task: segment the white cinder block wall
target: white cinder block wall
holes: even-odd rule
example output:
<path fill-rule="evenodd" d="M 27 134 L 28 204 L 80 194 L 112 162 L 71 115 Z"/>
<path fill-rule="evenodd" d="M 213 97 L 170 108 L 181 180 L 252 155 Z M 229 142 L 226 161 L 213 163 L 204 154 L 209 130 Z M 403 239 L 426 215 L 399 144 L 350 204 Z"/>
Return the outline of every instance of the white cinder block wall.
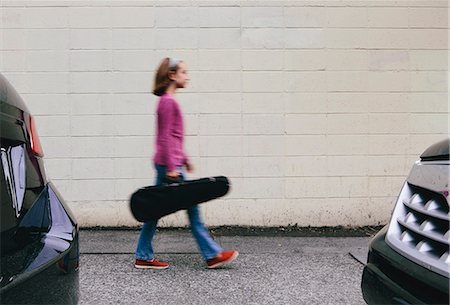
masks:
<path fill-rule="evenodd" d="M 122 226 L 137 225 L 129 213 L 127 199 L 136 188 L 153 183 L 154 113 L 156 98 L 150 94 L 154 70 L 163 57 L 172 56 L 186 60 L 192 83 L 178 97 L 186 116 L 187 131 L 186 146 L 197 170 L 193 177 L 224 174 L 230 177 L 233 187 L 231 195 L 202 206 L 207 225 L 306 226 L 373 225 L 386 223 L 400 188 L 413 163 L 427 146 L 448 136 L 448 1 L 149 1 L 15 1 L 1 0 L 1 70 L 23 96 L 36 118 L 46 156 L 48 173 L 66 199 L 82 226 Z M 162 226 L 182 226 L 188 223 L 183 212 L 161 220 Z"/>

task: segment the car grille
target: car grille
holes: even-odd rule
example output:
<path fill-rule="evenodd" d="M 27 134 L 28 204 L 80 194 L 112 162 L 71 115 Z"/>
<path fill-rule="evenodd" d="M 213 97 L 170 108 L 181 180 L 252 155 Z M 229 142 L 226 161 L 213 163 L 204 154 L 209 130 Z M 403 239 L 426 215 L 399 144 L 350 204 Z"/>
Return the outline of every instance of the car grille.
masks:
<path fill-rule="evenodd" d="M 449 254 L 450 240 L 450 232 L 449 227 L 450 219 L 448 202 L 442 194 L 428 190 L 424 188 L 405 183 L 395 208 L 386 238 L 386 242 L 395 250 L 417 263 L 444 276 L 449 277 L 450 258 Z"/>

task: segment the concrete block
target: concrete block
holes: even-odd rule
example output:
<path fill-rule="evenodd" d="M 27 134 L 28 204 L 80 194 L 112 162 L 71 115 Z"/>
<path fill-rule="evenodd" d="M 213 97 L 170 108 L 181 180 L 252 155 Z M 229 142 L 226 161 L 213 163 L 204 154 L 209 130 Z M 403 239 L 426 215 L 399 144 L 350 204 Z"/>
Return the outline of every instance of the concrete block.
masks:
<path fill-rule="evenodd" d="M 367 113 L 369 106 L 369 102 L 370 94 L 366 93 L 367 92 L 362 93 L 356 92 L 349 93 L 345 92 L 335 92 L 327 94 L 327 113 L 331 114 L 334 113 Z"/>
<path fill-rule="evenodd" d="M 206 92 L 204 93 L 213 92 L 227 93 L 230 92 L 241 92 L 241 73 L 239 72 L 229 71 L 225 72 L 219 71 L 213 72 L 205 71 L 192 77 L 195 81 L 196 86 L 195 88 L 192 84 L 193 90 L 197 90 L 197 92 Z"/>
<path fill-rule="evenodd" d="M 235 157 L 242 156 L 242 136 L 226 136 L 204 136 L 200 137 L 199 142 L 199 155 L 202 157 Z"/>
<path fill-rule="evenodd" d="M 363 28 L 367 27 L 368 17 L 367 8 L 363 7 L 326 7 L 326 26 L 330 28 Z"/>
<path fill-rule="evenodd" d="M 221 4 L 225 6 L 213 7 L 198 7 L 198 26 L 202 28 L 210 28 L 227 27 L 225 28 L 238 27 L 238 29 L 241 25 L 241 12 L 239 7 L 226 7 L 224 2 Z"/>
<path fill-rule="evenodd" d="M 373 28 L 408 28 L 408 10 L 410 10 L 406 7 L 367 7 L 368 27 Z"/>
<path fill-rule="evenodd" d="M 327 130 L 327 118 L 325 114 L 286 114 L 285 118 L 286 122 L 285 132 L 289 135 L 305 135 L 322 134 L 326 134 Z"/>
<path fill-rule="evenodd" d="M 369 126 L 368 122 L 369 116 L 366 114 L 329 114 L 327 118 L 327 130 L 328 134 L 346 134 L 350 135 L 361 134 L 367 134 L 369 130 Z"/>
<path fill-rule="evenodd" d="M 285 27 L 290 28 L 321 28 L 325 26 L 326 22 L 326 8 L 324 7 L 303 6 L 297 7 L 294 6 L 290 7 L 284 7 L 284 23 Z"/>
<path fill-rule="evenodd" d="M 295 135 L 291 136 L 285 136 L 285 156 L 325 156 L 328 150 L 327 145 L 327 137 L 324 135 Z"/>
<path fill-rule="evenodd" d="M 398 196 L 399 192 L 404 184 L 405 178 L 404 176 L 398 177 L 394 177 L 396 176 L 390 177 L 383 176 L 381 177 L 369 177 L 369 191 L 371 197 L 383 197 Z"/>
<path fill-rule="evenodd" d="M 447 71 L 415 71 L 410 74 L 411 80 L 411 91 L 416 92 L 444 92 L 448 90 L 448 75 Z"/>
<path fill-rule="evenodd" d="M 53 116 L 58 115 L 69 115 L 70 111 L 70 105 L 68 95 L 64 94 L 22 94 L 21 96 L 26 103 L 31 113 L 36 116 L 43 115 L 49 115 Z"/>
<path fill-rule="evenodd" d="M 49 51 L 43 50 L 41 51 L 30 51 L 26 52 L 26 67 L 25 71 L 50 72 L 65 72 L 69 70 L 69 53 L 65 51 Z"/>
<path fill-rule="evenodd" d="M 281 135 L 285 133 L 285 120 L 283 115 L 267 114 L 260 115 L 248 114 L 243 114 L 243 133 L 253 135 L 261 134 L 266 135 Z"/>
<path fill-rule="evenodd" d="M 242 112 L 246 114 L 281 114 L 285 113 L 285 109 L 284 94 L 282 93 L 244 93 L 242 96 Z"/>
<path fill-rule="evenodd" d="M 72 50 L 69 54 L 70 61 L 69 62 L 70 67 L 70 71 L 77 71 L 81 72 L 94 71 L 110 71 L 112 68 L 112 52 L 108 50 Z"/>
<path fill-rule="evenodd" d="M 301 199 L 310 198 L 328 198 L 329 194 L 327 183 L 320 177 L 289 177 L 285 179 L 285 194 L 286 198 L 303 198 Z"/>
<path fill-rule="evenodd" d="M 284 198 L 285 190 L 284 178 L 265 178 L 257 177 L 259 178 L 245 179 L 236 179 L 235 188 L 235 194 L 240 194 L 239 197 L 245 199 L 253 198 L 254 199 Z M 233 194 L 232 193 L 230 197 L 231 199 Z"/>
<path fill-rule="evenodd" d="M 112 86 L 111 91 L 115 93 L 148 93 L 151 89 L 150 85 L 154 78 L 153 73 L 151 72 L 130 72 L 120 71 L 112 74 Z"/>
<path fill-rule="evenodd" d="M 238 50 L 198 50 L 198 70 L 211 70 L 212 67 L 215 70 L 232 70 L 236 71 L 241 70 L 241 52 Z"/>
<path fill-rule="evenodd" d="M 25 21 L 25 28 L 44 28 L 51 29 L 62 28 L 66 28 L 69 24 L 68 12 L 66 7 L 28 7 L 23 10 Z"/>
<path fill-rule="evenodd" d="M 200 128 L 199 129 L 199 133 L 202 135 L 240 135 L 242 132 L 242 119 L 241 115 L 237 114 L 205 114 L 200 116 L 199 121 Z"/>
<path fill-rule="evenodd" d="M 198 47 L 199 33 L 197 29 L 185 28 L 171 28 L 169 29 L 159 29 L 154 32 L 154 43 L 150 42 L 146 45 L 146 49 L 184 49 L 197 49 Z"/>
<path fill-rule="evenodd" d="M 283 37 L 285 30 L 278 28 L 269 28 L 265 29 L 259 28 L 243 28 L 241 35 L 241 47 L 244 49 L 279 49 L 285 47 L 285 43 L 287 43 L 288 39 Z M 311 44 L 310 42 L 304 41 L 305 44 Z"/>
<path fill-rule="evenodd" d="M 329 71 L 364 71 L 368 69 L 369 65 L 368 66 L 369 58 L 368 51 L 364 50 L 354 50 L 348 49 L 346 50 L 334 49 L 332 50 L 322 51 L 324 52 L 322 65 Z"/>
<path fill-rule="evenodd" d="M 254 178 L 261 177 L 283 177 L 285 170 L 285 166 L 283 157 L 246 157 L 248 158 L 243 158 L 242 163 L 243 177 L 250 177 Z"/>
<path fill-rule="evenodd" d="M 292 28 L 286 28 L 284 31 L 284 47 L 287 49 L 320 49 L 326 47 L 326 32 L 322 29 Z"/>
<path fill-rule="evenodd" d="M 411 73 L 406 71 L 400 71 L 396 72 L 392 71 L 381 72 L 375 71 L 371 71 L 368 75 L 368 90 L 372 92 L 408 92 L 411 87 Z"/>
<path fill-rule="evenodd" d="M 367 29 L 353 28 L 329 28 L 324 31 L 324 44 L 326 48 L 331 49 L 364 49 L 369 47 L 370 43 L 370 38 L 368 38 L 368 34 Z"/>
<path fill-rule="evenodd" d="M 63 94 L 68 93 L 68 72 L 34 72 L 28 74 L 27 81 L 28 93 L 45 93 L 43 94 L 61 93 Z"/>
<path fill-rule="evenodd" d="M 246 28 L 250 27 L 254 27 L 258 28 L 262 27 L 266 28 L 283 27 L 284 24 L 283 19 L 283 7 L 241 7 L 241 25 Z"/>
<path fill-rule="evenodd" d="M 383 114 L 369 114 L 369 130 L 371 134 L 409 134 L 410 118 L 410 114 L 397 114 L 385 113 Z"/>
<path fill-rule="evenodd" d="M 365 71 L 330 71 L 326 73 L 326 83 L 328 91 L 335 92 L 366 92 L 368 88 L 368 77 L 369 73 Z"/>
<path fill-rule="evenodd" d="M 71 180 L 71 196 L 66 200 L 73 201 L 102 201 L 115 200 L 116 198 L 114 190 L 115 188 L 115 180 L 111 179 L 107 180 L 98 180 L 94 179 L 90 180 L 85 179 L 81 180 Z"/>
<path fill-rule="evenodd" d="M 77 94 L 72 94 L 68 95 L 70 103 L 71 111 L 72 115 L 105 115 L 114 113 L 113 103 L 111 101 L 113 95 L 108 93 L 102 94 L 84 94 L 81 93 Z"/>
<path fill-rule="evenodd" d="M 41 143 L 46 159 L 59 158 L 71 158 L 73 154 L 72 149 L 72 143 L 70 138 L 66 137 L 48 137 L 40 136 Z M 38 125 L 38 132 L 40 130 Z"/>
<path fill-rule="evenodd" d="M 113 74 L 109 72 L 72 72 L 69 76 L 69 93 L 110 93 L 113 88 Z"/>
<path fill-rule="evenodd" d="M 25 28 L 27 20 L 27 18 L 26 14 L 27 10 L 25 8 L 17 7 L 7 7 L 3 6 L 2 9 L 2 28 L 5 29 L 16 29 Z"/>
<path fill-rule="evenodd" d="M 326 166 L 327 172 L 327 176 L 332 177 L 344 177 L 342 176 L 351 177 L 366 177 L 369 173 L 369 160 L 367 156 L 328 156 Z M 359 182 L 362 180 L 358 180 Z"/>
<path fill-rule="evenodd" d="M 413 70 L 444 70 L 448 69 L 448 56 L 447 51 L 443 50 L 409 50 L 410 64 L 410 68 Z"/>
<path fill-rule="evenodd" d="M 131 157 L 119 158 L 114 158 L 114 175 L 116 179 L 151 179 L 154 175 L 154 168 L 153 161 L 149 158 L 137 158 L 130 156 Z"/>
<path fill-rule="evenodd" d="M 448 136 L 449 130 L 449 117 L 448 113 L 436 113 L 434 114 L 411 114 L 410 119 L 411 124 L 411 128 L 410 132 L 414 134 L 442 134 L 442 136 Z"/>
<path fill-rule="evenodd" d="M 285 168 L 285 176 L 290 177 L 325 177 L 327 174 L 327 157 L 325 156 L 289 156 L 284 158 Z M 298 144 L 301 145 L 301 143 Z"/>
<path fill-rule="evenodd" d="M 73 136 L 112 136 L 116 134 L 115 122 L 113 117 L 108 115 L 102 115 L 86 116 L 73 116 L 71 119 L 71 129 L 70 134 Z"/>
<path fill-rule="evenodd" d="M 71 159 L 53 159 L 45 157 L 45 164 L 46 172 L 47 176 L 51 178 L 53 180 L 51 181 L 58 180 L 66 180 L 71 179 L 72 175 L 72 168 L 71 163 L 72 163 Z"/>
<path fill-rule="evenodd" d="M 410 108 L 409 108 L 412 113 L 424 113 L 428 112 L 445 113 L 449 111 L 448 94 L 443 92 L 442 93 L 428 92 L 422 93 L 411 93 L 409 96 L 409 104 Z"/>
<path fill-rule="evenodd" d="M 406 177 L 411 169 L 414 163 L 405 156 L 391 156 L 388 158 L 385 156 L 368 156 L 369 166 L 369 176 L 402 176 Z"/>
<path fill-rule="evenodd" d="M 194 114 L 185 114 L 184 117 L 185 131 L 185 135 L 188 136 L 196 136 L 200 134 L 200 127 L 201 123 L 198 115 Z M 156 121 L 154 124 L 155 124 L 156 127 Z"/>
<path fill-rule="evenodd" d="M 242 140 L 243 150 L 241 155 L 248 156 L 283 156 L 285 153 L 285 141 L 283 137 L 279 135 L 264 135 L 248 135 L 244 136 Z"/>
<path fill-rule="evenodd" d="M 90 28 L 88 29 L 97 28 L 110 28 L 115 21 L 116 20 L 112 19 L 110 7 L 106 6 L 101 6 L 97 7 L 68 7 L 69 25 L 72 28 Z"/>
<path fill-rule="evenodd" d="M 188 71 L 188 72 L 195 71 L 199 70 L 199 60 L 198 56 L 199 50 L 197 49 L 173 49 L 165 50 L 155 50 L 155 61 L 154 70 L 156 70 L 162 60 L 167 57 L 172 57 L 181 60 L 183 60 Z"/>
<path fill-rule="evenodd" d="M 155 26 L 158 28 L 194 28 L 198 27 L 199 23 L 198 12 L 198 8 L 194 6 L 188 6 L 184 7 L 155 7 Z"/>
<path fill-rule="evenodd" d="M 198 30 L 198 47 L 201 49 L 239 49 L 241 45 L 241 34 L 240 29 L 236 28 L 202 28 Z M 195 41 L 191 42 L 195 44 Z"/>
<path fill-rule="evenodd" d="M 369 28 L 366 33 L 367 37 L 367 47 L 371 49 L 408 49 L 410 46 L 410 38 L 411 34 L 409 29 L 393 29 L 391 28 L 385 29 Z"/>
<path fill-rule="evenodd" d="M 155 141 L 154 137 L 150 136 L 118 136 L 113 139 L 113 148 L 110 150 L 114 157 L 131 157 L 148 158 L 152 158 L 154 151 L 154 145 Z"/>
<path fill-rule="evenodd" d="M 413 156 L 414 156 L 415 159 L 419 159 L 419 156 L 430 146 L 434 144 L 447 138 L 448 138 L 448 135 L 440 134 L 411 134 L 409 137 L 407 145 L 406 145 L 408 153 Z"/>
<path fill-rule="evenodd" d="M 373 138 L 366 135 L 357 135 L 351 134 L 349 135 L 329 135 L 325 138 L 325 142 L 323 150 L 329 155 L 353 155 L 357 156 L 362 155 L 367 155 L 369 152 L 369 140 Z"/>
<path fill-rule="evenodd" d="M 365 176 L 355 177 L 344 177 L 340 176 L 338 177 L 327 177 L 326 184 L 329 196 L 337 198 L 356 198 L 360 197 L 365 198 L 369 197 L 371 193 L 369 193 L 369 177 Z"/>
<path fill-rule="evenodd" d="M 434 50 L 444 50 L 448 49 L 448 29 L 411 29 L 408 31 L 409 43 L 408 47 L 411 49 L 421 49 L 426 50 L 430 49 Z"/>
<path fill-rule="evenodd" d="M 408 12 L 409 12 L 409 26 L 412 28 L 448 28 L 448 10 L 438 7 L 431 7 L 425 8 L 410 8 Z"/>
<path fill-rule="evenodd" d="M 402 135 L 371 135 L 368 140 L 369 152 L 370 155 L 387 155 L 389 156 L 394 155 L 405 155 L 409 153 L 409 137 L 406 135 Z"/>
<path fill-rule="evenodd" d="M 113 112 L 116 114 L 143 114 L 141 115 L 149 114 L 153 115 L 156 109 L 157 102 L 156 97 L 149 93 L 138 93 L 134 94 L 130 93 L 117 93 L 108 97 L 108 105 L 111 106 L 112 104 Z"/>
<path fill-rule="evenodd" d="M 229 93 L 215 92 L 213 93 L 209 93 L 195 94 L 195 97 L 199 104 L 198 111 L 200 113 L 210 114 L 214 114 L 241 113 L 241 108 L 244 106 L 241 106 L 241 93 Z"/>
<path fill-rule="evenodd" d="M 242 50 L 242 70 L 257 71 L 265 70 L 263 71 L 272 70 L 276 71 L 279 70 L 283 70 L 284 66 L 283 52 L 279 50 Z"/>
<path fill-rule="evenodd" d="M 285 91 L 290 92 L 327 92 L 327 74 L 323 71 L 316 71 L 314 72 L 284 72 L 283 75 L 284 80 L 283 80 Z"/>
<path fill-rule="evenodd" d="M 327 113 L 327 93 L 285 93 L 285 101 L 286 105 L 285 108 L 287 113 Z"/>
<path fill-rule="evenodd" d="M 114 148 L 119 144 L 113 137 L 97 136 L 80 136 L 78 137 L 72 137 L 70 140 L 71 148 L 71 152 L 70 156 L 73 158 L 96 158 L 100 156 L 103 157 L 114 157 Z"/>
<path fill-rule="evenodd" d="M 282 92 L 284 87 L 283 72 L 257 72 L 243 72 L 242 75 L 243 81 L 242 79 L 243 92 Z"/>
<path fill-rule="evenodd" d="M 284 58 L 284 69 L 291 71 L 321 71 L 325 70 L 326 66 L 327 58 L 325 50 L 287 50 L 283 52 Z M 262 65 L 260 68 L 264 66 Z"/>
<path fill-rule="evenodd" d="M 26 69 L 27 64 L 26 59 L 26 51 L 5 51 L 1 50 L 0 53 L 0 67 L 1 71 L 6 72 L 16 72 L 25 71 Z M 1 33 L 0 31 L 0 36 L 4 36 Z"/>
<path fill-rule="evenodd" d="M 7 50 L 26 50 L 28 47 L 28 40 L 27 42 L 28 33 L 26 30 L 18 29 L 1 29 L 0 33 L 2 38 L 2 51 Z"/>
<path fill-rule="evenodd" d="M 370 113 L 405 113 L 409 112 L 410 106 L 410 94 L 402 92 L 389 92 L 385 93 L 372 93 L 368 96 L 369 110 Z"/>
<path fill-rule="evenodd" d="M 154 134 L 155 119 L 153 115 L 142 115 L 136 114 L 130 115 L 121 114 L 123 115 L 115 115 L 114 118 L 110 118 L 114 125 L 113 129 L 114 135 L 127 136 L 149 136 Z"/>
<path fill-rule="evenodd" d="M 201 157 L 197 167 L 194 163 L 194 165 L 199 176 L 211 176 L 224 175 L 231 179 L 231 183 L 233 184 L 233 177 L 242 177 L 243 173 L 243 158 L 239 156 L 240 157 Z"/>
<path fill-rule="evenodd" d="M 140 29 L 112 29 L 112 48 L 118 50 L 124 50 L 147 49 L 154 49 L 155 47 L 159 48 L 163 46 L 158 41 L 160 31 L 157 32 L 153 29 L 138 28 Z"/>
<path fill-rule="evenodd" d="M 155 26 L 155 8 L 151 7 L 110 7 L 111 12 L 112 26 L 118 28 L 151 28 Z"/>
<path fill-rule="evenodd" d="M 406 50 L 369 50 L 369 70 L 409 70 L 410 64 L 410 53 Z"/>
<path fill-rule="evenodd" d="M 107 50 L 111 49 L 113 40 L 113 32 L 109 29 L 69 29 L 69 39 L 70 41 L 69 46 L 71 50 Z"/>
<path fill-rule="evenodd" d="M 94 179 L 98 180 L 109 179 L 114 179 L 115 177 L 114 159 L 110 158 L 104 158 L 100 156 L 97 158 L 88 159 L 82 158 L 72 160 L 72 179 L 79 180 L 89 180 Z"/>

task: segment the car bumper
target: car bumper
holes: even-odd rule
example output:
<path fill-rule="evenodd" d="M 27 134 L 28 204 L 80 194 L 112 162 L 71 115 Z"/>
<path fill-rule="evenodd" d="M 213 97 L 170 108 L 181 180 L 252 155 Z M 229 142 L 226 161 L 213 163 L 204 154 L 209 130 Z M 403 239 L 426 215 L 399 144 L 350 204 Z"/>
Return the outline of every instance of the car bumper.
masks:
<path fill-rule="evenodd" d="M 385 227 L 375 236 L 370 245 L 368 261 L 364 269 L 361 283 L 364 300 L 369 304 L 448 304 L 449 300 L 449 278 L 443 276 L 429 270 L 415 263 L 404 257 L 389 247 L 385 241 L 387 227 Z"/>
<path fill-rule="evenodd" d="M 0 281 L 1 286 L 0 297 L 2 304 L 76 304 L 78 300 L 78 274 L 79 252 L 79 231 L 77 223 L 61 196 L 52 183 L 48 183 L 23 219 L 13 240 L 22 245 L 16 250 L 2 255 L 2 267 Z"/>

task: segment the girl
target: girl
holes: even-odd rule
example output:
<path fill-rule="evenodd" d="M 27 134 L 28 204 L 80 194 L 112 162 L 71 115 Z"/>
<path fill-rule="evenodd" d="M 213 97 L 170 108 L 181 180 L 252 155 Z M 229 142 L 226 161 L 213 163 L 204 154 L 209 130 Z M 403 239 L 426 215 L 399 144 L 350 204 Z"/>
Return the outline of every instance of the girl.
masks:
<path fill-rule="evenodd" d="M 184 180 L 184 168 L 191 173 L 193 169 L 183 148 L 184 130 L 181 110 L 175 98 L 176 89 L 185 88 L 189 80 L 187 71 L 183 61 L 172 58 L 165 58 L 161 63 L 156 73 L 153 93 L 160 97 L 157 109 L 157 124 L 156 153 L 153 159 L 157 175 L 156 180 L 157 185 L 162 184 L 166 178 Z M 224 251 L 211 237 L 201 220 L 198 206 L 194 206 L 187 210 L 192 232 L 195 238 L 201 253 L 206 262 L 207 268 L 217 268 L 234 260 L 238 255 L 238 251 Z M 140 235 L 135 255 L 135 267 L 147 269 L 165 269 L 169 267 L 168 263 L 155 260 L 151 242 L 157 227 L 157 221 L 149 221 L 143 225 Z"/>

